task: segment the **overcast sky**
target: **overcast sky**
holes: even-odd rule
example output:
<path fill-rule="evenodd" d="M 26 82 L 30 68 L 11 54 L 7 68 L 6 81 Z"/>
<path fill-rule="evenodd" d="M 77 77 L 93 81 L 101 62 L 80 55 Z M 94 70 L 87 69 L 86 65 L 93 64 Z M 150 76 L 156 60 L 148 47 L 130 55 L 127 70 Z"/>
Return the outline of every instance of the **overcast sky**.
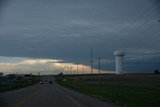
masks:
<path fill-rule="evenodd" d="M 7 59 L 2 56 L 9 57 L 20 57 L 62 60 L 69 63 L 77 63 L 77 61 L 82 64 L 89 65 L 90 55 L 90 49 L 93 48 L 93 55 L 95 62 L 93 67 L 97 67 L 96 57 L 103 57 L 102 64 L 102 68 L 106 70 L 114 70 L 114 57 L 113 52 L 116 50 L 123 50 L 126 52 L 125 59 L 125 71 L 144 72 L 152 72 L 156 69 L 160 69 L 160 47 L 159 43 L 160 39 L 160 0 L 1 0 L 0 5 L 0 49 L 1 63 Z"/>

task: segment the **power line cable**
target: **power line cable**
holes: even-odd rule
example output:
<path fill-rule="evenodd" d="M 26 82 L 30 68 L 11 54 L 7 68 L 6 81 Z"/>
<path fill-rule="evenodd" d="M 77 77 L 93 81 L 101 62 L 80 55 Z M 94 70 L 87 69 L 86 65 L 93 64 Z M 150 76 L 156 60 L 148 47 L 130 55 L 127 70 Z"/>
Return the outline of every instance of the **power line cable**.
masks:
<path fill-rule="evenodd" d="M 138 20 L 142 17 L 149 11 L 157 4 L 158 1 L 159 3 L 159 0 L 155 0 L 155 2 L 149 7 L 142 12 L 139 16 L 134 19 L 136 20 L 133 20 L 133 22 L 129 24 L 123 29 L 119 32 L 114 35 L 116 37 L 108 39 L 107 42 L 108 43 L 102 44 L 105 45 L 107 44 L 108 47 L 110 47 L 111 43 L 112 40 L 112 43 L 116 41 L 116 38 L 120 37 L 116 35 L 119 35 L 127 31 L 128 29 L 129 31 L 129 28 L 135 24 L 135 22 L 136 24 Z M 124 38 L 122 37 L 117 40 L 121 40 Z M 110 42 L 108 42 L 109 40 Z"/>

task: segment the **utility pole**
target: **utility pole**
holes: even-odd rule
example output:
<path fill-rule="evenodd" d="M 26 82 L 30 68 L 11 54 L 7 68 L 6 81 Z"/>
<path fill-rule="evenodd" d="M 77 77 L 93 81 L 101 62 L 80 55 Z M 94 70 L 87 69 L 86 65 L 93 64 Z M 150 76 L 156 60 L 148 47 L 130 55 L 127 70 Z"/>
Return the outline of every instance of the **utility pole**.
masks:
<path fill-rule="evenodd" d="M 77 67 L 77 75 L 78 73 L 78 65 L 79 63 L 78 62 L 76 63 Z"/>
<path fill-rule="evenodd" d="M 75 76 L 75 71 L 76 71 L 74 68 L 74 74 Z"/>
<path fill-rule="evenodd" d="M 101 65 L 101 59 L 103 58 L 97 58 L 99 63 L 99 73 L 100 75 Z"/>
<path fill-rule="evenodd" d="M 82 73 L 84 74 L 84 66 L 82 69 Z"/>
<path fill-rule="evenodd" d="M 71 65 L 70 67 L 70 71 L 72 75 L 73 74 L 73 70 Z"/>
<path fill-rule="evenodd" d="M 93 61 L 94 63 L 93 58 L 93 51 L 91 47 L 91 61 L 90 59 L 91 67 L 91 74 L 93 74 Z"/>

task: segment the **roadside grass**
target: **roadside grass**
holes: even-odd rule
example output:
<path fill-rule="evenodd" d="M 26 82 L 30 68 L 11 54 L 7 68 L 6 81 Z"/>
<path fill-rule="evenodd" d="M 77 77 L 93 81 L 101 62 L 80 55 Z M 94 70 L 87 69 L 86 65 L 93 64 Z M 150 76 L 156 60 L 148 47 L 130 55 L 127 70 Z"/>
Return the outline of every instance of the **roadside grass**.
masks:
<path fill-rule="evenodd" d="M 120 106 L 131 107 L 160 107 L 160 82 L 158 85 L 153 83 L 151 84 L 144 85 L 137 83 L 133 83 L 130 85 L 117 84 L 113 84 L 95 83 L 86 83 L 82 81 L 74 81 L 71 77 L 64 76 L 66 77 L 56 77 L 56 82 L 61 85 L 68 88 L 85 94 L 90 96 L 95 97 L 101 100 L 108 102 L 112 102 Z"/>
<path fill-rule="evenodd" d="M 40 80 L 39 76 L 38 78 L 37 76 L 35 79 L 29 82 L 22 82 L 16 83 L 5 85 L 0 85 L 0 92 L 5 92 L 13 90 L 15 90 L 23 88 L 37 84 Z"/>

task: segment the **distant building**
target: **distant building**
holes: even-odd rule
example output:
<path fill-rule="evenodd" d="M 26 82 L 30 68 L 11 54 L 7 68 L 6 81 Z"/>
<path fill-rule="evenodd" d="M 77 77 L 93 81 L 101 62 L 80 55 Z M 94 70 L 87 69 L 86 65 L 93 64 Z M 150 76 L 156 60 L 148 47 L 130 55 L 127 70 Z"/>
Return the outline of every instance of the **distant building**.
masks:
<path fill-rule="evenodd" d="M 155 70 L 154 73 L 156 74 L 160 74 L 159 70 Z"/>

